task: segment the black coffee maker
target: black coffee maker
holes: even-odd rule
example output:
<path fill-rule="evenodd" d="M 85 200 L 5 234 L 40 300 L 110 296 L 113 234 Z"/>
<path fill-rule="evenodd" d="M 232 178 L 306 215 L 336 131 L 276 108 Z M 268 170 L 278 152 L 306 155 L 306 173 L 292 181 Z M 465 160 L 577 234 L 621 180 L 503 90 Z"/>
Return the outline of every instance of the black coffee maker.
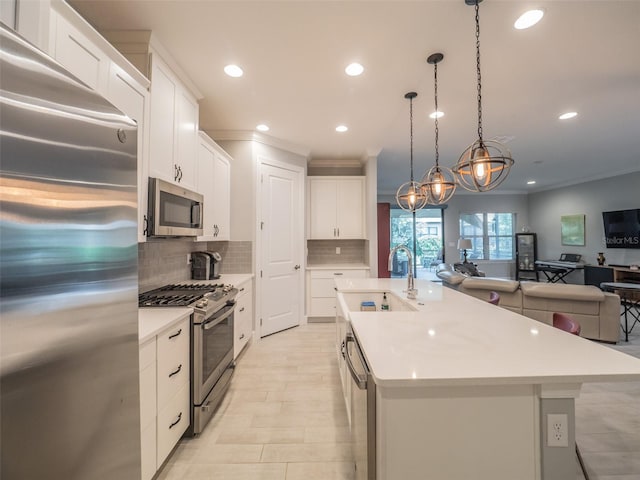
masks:
<path fill-rule="evenodd" d="M 211 280 L 220 278 L 220 267 L 222 258 L 218 252 L 212 252 L 203 251 L 199 252 L 192 252 L 191 257 L 191 265 L 192 279 L 197 280 Z"/>

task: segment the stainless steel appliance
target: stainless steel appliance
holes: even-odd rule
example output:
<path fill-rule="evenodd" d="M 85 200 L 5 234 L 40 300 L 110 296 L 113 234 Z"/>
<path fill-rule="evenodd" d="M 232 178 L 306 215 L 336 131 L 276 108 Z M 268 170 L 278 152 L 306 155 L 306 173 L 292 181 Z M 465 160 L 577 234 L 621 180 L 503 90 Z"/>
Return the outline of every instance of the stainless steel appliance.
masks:
<path fill-rule="evenodd" d="M 354 333 L 349 325 L 345 339 L 346 363 L 352 379 L 351 390 L 351 442 L 356 469 L 356 480 L 376 480 L 376 386 Z"/>
<path fill-rule="evenodd" d="M 34 47 L 0 23 L 0 238 L 0 381 L 1 479 L 105 480 L 141 478 L 138 355 L 137 284 L 137 185 L 136 126 L 132 121 Z"/>
<path fill-rule="evenodd" d="M 148 194 L 148 212 L 147 237 L 196 236 L 203 234 L 203 196 L 180 186 L 150 176 Z"/>
<path fill-rule="evenodd" d="M 194 309 L 191 344 L 191 383 L 193 408 L 191 418 L 191 425 L 187 434 L 200 434 L 213 415 L 229 386 L 234 369 L 233 356 L 233 337 L 235 300 L 238 290 L 229 285 L 195 284 L 177 284 L 164 287 L 139 295 L 139 307 L 170 306 L 190 306 Z"/>
<path fill-rule="evenodd" d="M 220 278 L 220 263 L 222 259 L 221 255 L 217 252 L 201 251 L 203 252 L 192 252 L 191 257 L 191 265 L 192 279 L 197 280 L 211 280 Z"/>

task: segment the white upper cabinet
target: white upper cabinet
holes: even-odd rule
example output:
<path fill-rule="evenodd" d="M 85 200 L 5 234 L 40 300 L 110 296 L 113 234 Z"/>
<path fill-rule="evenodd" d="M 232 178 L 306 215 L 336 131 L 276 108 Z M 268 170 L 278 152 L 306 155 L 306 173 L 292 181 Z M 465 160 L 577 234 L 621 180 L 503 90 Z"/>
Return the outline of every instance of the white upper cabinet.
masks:
<path fill-rule="evenodd" d="M 346 177 L 320 177 L 308 177 L 309 206 L 308 225 L 309 239 L 366 239 L 364 204 L 365 206 L 365 177 L 358 176 Z"/>
<path fill-rule="evenodd" d="M 204 195 L 204 221 L 203 228 L 204 236 L 198 237 L 198 241 L 225 240 L 230 240 L 230 158 L 227 153 L 204 133 L 200 131 L 200 138 L 198 148 L 197 177 L 197 190 Z"/>
<path fill-rule="evenodd" d="M 197 101 L 163 61 L 157 53 L 152 53 L 151 80 L 150 137 L 150 158 L 149 175 L 192 189 L 196 189 L 195 177 L 197 156 L 199 107 Z"/>
<path fill-rule="evenodd" d="M 78 78 L 96 91 L 102 93 L 106 91 L 109 73 L 110 61 L 107 55 L 78 29 L 54 10 L 51 14 L 51 46 L 53 57 Z"/>
<path fill-rule="evenodd" d="M 48 53 L 79 79 L 103 96 L 117 108 L 137 123 L 138 221 L 138 242 L 146 241 L 145 229 L 146 225 L 145 217 L 147 212 L 149 123 L 150 99 L 148 90 L 149 82 L 133 65 L 71 8 L 65 2 L 55 2 L 48 16 L 49 22 L 49 32 Z"/>
<path fill-rule="evenodd" d="M 137 145 L 138 167 L 137 171 L 138 185 L 138 242 L 146 242 L 146 220 L 148 200 L 148 163 L 149 105 L 149 92 L 143 87 L 138 84 L 121 68 L 117 64 L 111 63 L 107 89 L 107 98 L 119 109 L 131 118 L 138 124 L 137 137 Z"/>

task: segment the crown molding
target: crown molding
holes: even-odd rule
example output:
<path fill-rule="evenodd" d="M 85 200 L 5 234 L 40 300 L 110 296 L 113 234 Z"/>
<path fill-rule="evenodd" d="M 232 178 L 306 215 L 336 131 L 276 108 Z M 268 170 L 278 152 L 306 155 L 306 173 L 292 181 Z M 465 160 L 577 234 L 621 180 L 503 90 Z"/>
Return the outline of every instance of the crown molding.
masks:
<path fill-rule="evenodd" d="M 212 130 L 202 129 L 217 142 L 224 141 L 253 141 L 293 153 L 304 157 L 308 159 L 311 151 L 306 147 L 258 132 L 247 130 Z"/>

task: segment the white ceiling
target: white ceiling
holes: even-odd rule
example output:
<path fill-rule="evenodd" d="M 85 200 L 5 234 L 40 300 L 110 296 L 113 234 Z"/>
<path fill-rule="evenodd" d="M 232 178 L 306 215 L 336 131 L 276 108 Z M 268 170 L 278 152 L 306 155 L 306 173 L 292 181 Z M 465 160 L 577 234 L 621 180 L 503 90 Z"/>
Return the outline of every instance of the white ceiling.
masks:
<path fill-rule="evenodd" d="M 152 30 L 201 91 L 200 114 L 202 130 L 253 130 L 259 122 L 271 126 L 270 135 L 309 150 L 311 159 L 360 159 L 368 153 L 378 153 L 379 193 L 391 193 L 409 177 L 409 104 L 403 95 L 409 91 L 419 92 L 414 104 L 414 153 L 416 178 L 434 163 L 434 123 L 428 116 L 434 109 L 433 67 L 425 62 L 430 53 L 441 52 L 446 56 L 438 68 L 439 107 L 446 114 L 439 122 L 441 165 L 452 166 L 477 133 L 474 9 L 461 0 L 431 1 L 249 1 L 70 0 L 71 4 L 99 30 L 128 29 Z M 512 138 L 508 143 L 516 163 L 499 192 L 532 191 L 640 170 L 640 1 L 485 1 L 480 6 L 484 138 Z M 522 12 L 533 7 L 545 9 L 543 21 L 528 30 L 514 30 L 513 23 Z M 359 77 L 347 77 L 343 68 L 354 61 L 364 64 L 365 72 Z M 242 66 L 245 76 L 231 79 L 222 72 L 229 62 Z M 567 110 L 580 113 L 574 120 L 561 121 L 556 117 Z M 341 135 L 333 129 L 343 123 L 350 129 Z M 525 185 L 527 180 L 537 180 L 534 186 Z"/>

